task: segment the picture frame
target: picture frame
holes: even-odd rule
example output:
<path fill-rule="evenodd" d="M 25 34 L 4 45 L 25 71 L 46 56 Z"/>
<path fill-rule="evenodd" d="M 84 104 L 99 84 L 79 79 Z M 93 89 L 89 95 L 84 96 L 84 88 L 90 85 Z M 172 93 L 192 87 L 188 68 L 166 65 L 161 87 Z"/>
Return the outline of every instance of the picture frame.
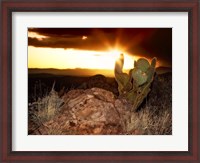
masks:
<path fill-rule="evenodd" d="M 1 2 L 1 11 L 2 15 L 1 20 L 2 23 L 1 28 L 1 52 L 0 60 L 1 64 L 0 69 L 1 74 L 0 81 L 0 97 L 1 119 L 0 123 L 1 129 L 0 143 L 1 147 L 1 162 L 18 162 L 25 161 L 30 162 L 47 161 L 72 162 L 76 161 L 91 162 L 99 161 L 102 162 L 111 161 L 115 162 L 130 161 L 135 162 L 142 161 L 163 162 L 168 161 L 183 162 L 181 161 L 195 162 L 199 162 L 199 152 L 200 144 L 199 137 L 200 133 L 199 122 L 200 117 L 199 104 L 199 61 L 199 28 L 200 2 L 197 0 L 171 0 L 167 1 L 163 0 L 131 0 L 123 1 L 103 0 L 99 1 L 85 0 L 84 1 L 78 0 L 74 1 L 70 0 L 57 1 L 47 0 L 32 0 L 28 1 L 22 0 L 9 0 Z M 188 116 L 189 120 L 188 139 L 188 151 L 116 151 L 47 151 L 12 151 L 12 106 L 13 108 L 12 99 L 12 44 L 12 13 L 15 12 L 92 12 L 118 12 L 116 11 L 124 12 L 188 12 L 189 41 L 188 48 L 188 62 L 189 68 L 188 72 L 189 74 L 188 81 L 189 95 Z"/>

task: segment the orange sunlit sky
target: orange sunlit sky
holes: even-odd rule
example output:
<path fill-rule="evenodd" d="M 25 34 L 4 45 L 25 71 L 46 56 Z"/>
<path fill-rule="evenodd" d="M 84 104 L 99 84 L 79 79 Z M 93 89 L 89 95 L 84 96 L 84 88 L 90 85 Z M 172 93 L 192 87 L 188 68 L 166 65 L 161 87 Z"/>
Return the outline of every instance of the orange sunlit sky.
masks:
<path fill-rule="evenodd" d="M 172 28 L 28 28 L 28 68 L 37 68 L 44 69 L 48 68 L 63 69 L 91 69 L 114 70 L 115 61 L 119 57 L 120 53 L 124 53 L 124 69 L 130 69 L 134 67 L 134 60 L 136 60 L 140 57 L 144 57 L 150 60 L 150 59 L 157 56 L 158 62 L 157 66 L 166 66 L 170 67 L 172 63 Z"/>

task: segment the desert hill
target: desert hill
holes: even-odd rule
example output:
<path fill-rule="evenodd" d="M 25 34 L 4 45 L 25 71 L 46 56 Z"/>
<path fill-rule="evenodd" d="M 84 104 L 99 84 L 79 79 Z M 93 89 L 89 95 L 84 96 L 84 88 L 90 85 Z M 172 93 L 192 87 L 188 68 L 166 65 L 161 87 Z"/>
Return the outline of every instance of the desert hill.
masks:
<path fill-rule="evenodd" d="M 69 90 L 65 90 L 60 97 L 59 92 L 51 88 L 50 93 L 34 102 L 29 104 L 29 134 L 56 135 L 88 135 L 92 134 L 103 135 L 133 135 L 137 134 L 144 135 L 168 135 L 172 134 L 172 73 L 168 72 L 163 74 L 156 74 L 151 89 L 152 90 L 136 112 L 130 112 L 131 105 L 125 100 L 118 98 L 116 91 L 115 79 L 108 80 L 104 75 L 97 75 L 87 78 L 83 78 L 82 83 L 77 79 L 80 83 L 77 87 Z M 49 78 L 47 74 L 46 78 Z"/>

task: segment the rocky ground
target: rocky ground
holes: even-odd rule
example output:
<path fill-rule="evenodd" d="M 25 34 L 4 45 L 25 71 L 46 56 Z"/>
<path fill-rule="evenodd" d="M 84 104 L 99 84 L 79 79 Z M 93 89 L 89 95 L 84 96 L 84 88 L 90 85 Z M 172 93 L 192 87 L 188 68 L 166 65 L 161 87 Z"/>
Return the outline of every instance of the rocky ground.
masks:
<path fill-rule="evenodd" d="M 29 134 L 36 135 L 40 134 L 45 135 L 131 135 L 135 134 L 146 135 L 166 135 L 172 134 L 172 77 L 171 73 L 164 74 L 155 76 L 151 92 L 136 112 L 130 112 L 131 105 L 124 99 L 120 99 L 118 98 L 115 84 L 109 83 L 106 82 L 106 78 L 102 76 L 98 76 L 91 78 L 88 82 L 84 83 L 77 89 L 71 90 L 67 92 L 57 92 L 52 89 L 51 93 L 46 97 L 37 101 L 29 105 L 29 117 L 28 130 Z"/>

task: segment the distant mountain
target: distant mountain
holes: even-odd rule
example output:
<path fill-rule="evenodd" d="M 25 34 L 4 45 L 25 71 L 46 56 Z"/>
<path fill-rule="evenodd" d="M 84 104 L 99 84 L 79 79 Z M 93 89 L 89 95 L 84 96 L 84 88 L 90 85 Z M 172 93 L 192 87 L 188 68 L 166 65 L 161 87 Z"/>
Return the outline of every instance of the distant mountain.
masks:
<path fill-rule="evenodd" d="M 33 68 L 29 68 L 28 71 L 29 74 L 47 74 L 60 75 L 64 76 L 66 75 L 71 76 L 75 76 L 86 77 L 93 76 L 97 74 L 101 74 L 108 77 L 114 77 L 114 72 L 113 70 L 101 69 L 83 69 L 79 68 L 75 69 L 57 69 L 51 68 L 45 69 Z M 157 67 L 156 70 L 157 74 L 161 74 L 169 72 L 172 72 L 172 68 L 166 67 Z M 124 71 L 128 73 L 128 70 L 124 70 Z"/>
<path fill-rule="evenodd" d="M 157 75 L 158 74 L 162 74 L 170 72 L 172 72 L 172 68 L 170 67 L 157 67 L 156 70 Z"/>
<path fill-rule="evenodd" d="M 55 69 L 51 68 L 47 69 L 29 68 L 28 71 L 29 74 L 45 74 L 62 75 L 75 76 L 86 77 L 93 76 L 97 74 L 101 74 L 105 76 L 112 77 L 114 76 L 114 74 L 113 70 L 96 69 L 78 69 L 80 68 L 74 69 Z"/>

